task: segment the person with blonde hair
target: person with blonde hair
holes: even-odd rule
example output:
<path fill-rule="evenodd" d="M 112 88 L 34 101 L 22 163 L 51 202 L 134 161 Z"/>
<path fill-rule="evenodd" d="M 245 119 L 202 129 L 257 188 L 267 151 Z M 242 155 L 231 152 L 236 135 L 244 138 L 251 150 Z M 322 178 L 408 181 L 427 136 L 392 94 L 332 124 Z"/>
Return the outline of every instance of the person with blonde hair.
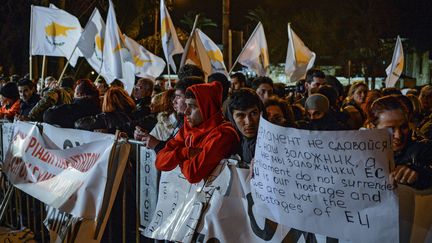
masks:
<path fill-rule="evenodd" d="M 350 116 L 348 123 L 351 129 L 358 129 L 363 126 L 366 119 L 366 115 L 363 111 L 361 107 L 366 101 L 368 91 L 368 87 L 366 83 L 362 81 L 354 82 L 351 86 L 348 92 L 347 97 L 342 107 L 342 111 Z"/>

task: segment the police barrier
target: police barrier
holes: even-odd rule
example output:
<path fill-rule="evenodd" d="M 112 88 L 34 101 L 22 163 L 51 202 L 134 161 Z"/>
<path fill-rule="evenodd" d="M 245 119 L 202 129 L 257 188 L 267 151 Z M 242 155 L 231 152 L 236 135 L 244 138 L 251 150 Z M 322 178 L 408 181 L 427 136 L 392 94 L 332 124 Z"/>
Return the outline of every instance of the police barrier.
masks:
<path fill-rule="evenodd" d="M 115 139 L 113 135 L 101 134 L 69 129 L 59 129 L 46 124 L 31 125 L 24 123 L 16 123 L 14 131 L 13 144 L 8 152 L 7 160 L 3 162 L 2 167 L 3 191 L 1 213 L 2 224 L 12 229 L 28 227 L 34 232 L 38 241 L 44 241 L 48 239 L 48 235 L 44 231 L 44 224 L 48 229 L 50 242 L 97 242 L 101 240 L 122 179 L 130 149 L 130 144 Z M 36 199 L 17 191 L 16 186 L 46 203 L 37 205 Z M 108 154 L 93 156 L 91 152 L 100 151 L 108 149 Z M 1 141 L 5 141 L 4 137 L 10 137 L 7 130 L 3 128 Z M 13 178 L 13 186 L 4 178 L 7 173 L 9 179 Z M 19 205 L 26 204 L 26 211 Z M 51 176 L 47 179 L 43 176 L 49 173 Z M 6 147 L 6 144 L 2 144 L 2 148 Z M 110 235 L 104 237 L 111 239 Z M 100 146 L 100 141 L 105 145 Z M 66 186 L 68 182 L 72 186 Z"/>

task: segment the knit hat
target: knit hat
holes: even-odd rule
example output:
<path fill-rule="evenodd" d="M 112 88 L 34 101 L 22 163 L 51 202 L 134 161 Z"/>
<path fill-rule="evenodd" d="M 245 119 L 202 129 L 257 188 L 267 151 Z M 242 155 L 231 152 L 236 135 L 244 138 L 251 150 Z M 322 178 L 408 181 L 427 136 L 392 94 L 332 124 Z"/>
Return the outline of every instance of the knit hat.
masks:
<path fill-rule="evenodd" d="M 318 93 L 324 95 L 329 100 L 330 106 L 334 106 L 334 108 L 337 104 L 338 95 L 336 89 L 329 85 L 323 85 L 321 86 L 320 86 L 317 92 Z"/>
<path fill-rule="evenodd" d="M 311 109 L 319 111 L 325 113 L 329 110 L 329 101 L 326 96 L 325 96 L 321 94 L 312 94 L 312 95 L 308 97 L 305 103 L 305 106 L 306 110 Z"/>
<path fill-rule="evenodd" d="M 15 100 L 19 99 L 19 93 L 18 88 L 16 83 L 12 82 L 8 82 L 0 89 L 0 93 L 3 97 Z"/>

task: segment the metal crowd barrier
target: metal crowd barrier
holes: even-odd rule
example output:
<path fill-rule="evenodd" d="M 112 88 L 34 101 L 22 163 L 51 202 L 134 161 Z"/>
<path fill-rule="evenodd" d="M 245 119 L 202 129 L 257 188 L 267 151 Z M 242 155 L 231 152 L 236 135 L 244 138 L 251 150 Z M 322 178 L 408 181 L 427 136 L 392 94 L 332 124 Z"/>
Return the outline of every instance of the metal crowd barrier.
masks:
<path fill-rule="evenodd" d="M 140 167 L 140 147 L 144 145 L 139 141 L 130 140 L 128 141 L 132 146 L 125 172 L 118 192 L 103 236 L 101 242 L 154 242 L 154 240 L 146 238 L 140 233 L 143 231 L 140 220 L 141 211 L 140 198 L 140 178 L 141 174 Z M 47 208 L 45 204 L 21 191 L 8 182 L 6 177 L 2 171 L 0 165 L 0 227 L 4 227 L 13 230 L 29 229 L 34 235 L 34 239 L 38 242 L 50 242 L 49 232 L 43 223 L 47 214 Z M 0 160 L 3 162 L 5 151 L 3 151 L 3 123 L 0 123 Z M 67 237 L 64 242 L 74 242 L 74 237 Z M 119 233 L 118 222 L 121 222 L 121 231 Z M 67 240 L 72 238 L 72 241 Z"/>

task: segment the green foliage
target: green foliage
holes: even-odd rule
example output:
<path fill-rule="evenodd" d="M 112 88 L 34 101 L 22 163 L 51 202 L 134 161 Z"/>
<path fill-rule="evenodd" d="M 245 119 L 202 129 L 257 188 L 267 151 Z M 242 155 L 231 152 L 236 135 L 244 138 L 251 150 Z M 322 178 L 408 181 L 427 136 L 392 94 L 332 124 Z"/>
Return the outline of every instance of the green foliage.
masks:
<path fill-rule="evenodd" d="M 188 11 L 180 21 L 180 23 L 184 25 L 186 30 L 190 32 L 192 30 L 195 20 L 197 13 L 196 11 Z M 219 26 L 211 19 L 206 17 L 204 13 L 200 13 L 196 27 L 202 30 L 204 30 L 207 28 L 214 27 L 212 28 L 216 28 Z"/>

